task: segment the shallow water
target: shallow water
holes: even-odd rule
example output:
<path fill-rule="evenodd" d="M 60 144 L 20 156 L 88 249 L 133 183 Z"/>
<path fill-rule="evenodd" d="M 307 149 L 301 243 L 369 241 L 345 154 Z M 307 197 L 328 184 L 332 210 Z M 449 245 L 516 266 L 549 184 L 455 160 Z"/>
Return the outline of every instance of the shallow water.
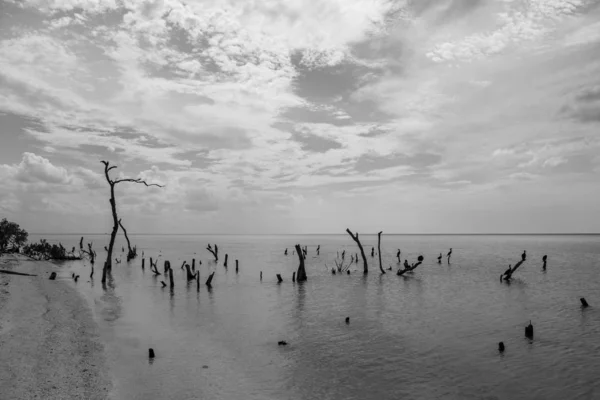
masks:
<path fill-rule="evenodd" d="M 600 236 L 382 236 L 383 266 L 392 265 L 394 272 L 380 275 L 376 258 L 370 258 L 370 247 L 377 244 L 377 236 L 361 235 L 371 272 L 364 277 L 361 263 L 353 265 L 351 275 L 330 274 L 336 252 L 346 249 L 348 256 L 359 251 L 348 235 L 281 236 L 179 236 L 139 235 L 131 238 L 146 258 L 146 271 L 141 270 L 141 258 L 113 266 L 113 280 L 104 291 L 99 282 L 108 236 L 88 236 L 99 255 L 93 282 L 89 280 L 90 263 L 67 263 L 63 275 L 81 274 L 77 287 L 91 303 L 108 348 L 116 383 L 115 398 L 122 399 L 477 399 L 599 399 L 600 391 L 597 370 L 600 360 Z M 170 260 L 176 274 L 173 293 L 148 271 L 148 258 L 160 255 L 159 271 L 165 259 Z M 211 292 L 202 283 L 199 293 L 194 282 L 188 285 L 180 265 L 194 258 L 201 261 L 201 283 L 216 270 Z M 309 246 L 306 284 L 292 283 L 291 277 L 298 265 L 298 257 L 291 254 L 295 243 Z M 414 263 L 419 253 L 425 256 L 424 264 L 406 277 L 395 276 L 397 247 L 402 249 L 402 258 Z M 524 248 L 529 256 L 509 284 L 499 282 L 499 275 L 518 260 Z M 51 242 L 60 241 L 67 247 L 78 246 L 79 236 L 45 236 Z M 209 242 L 218 244 L 221 258 L 216 266 L 205 246 Z M 452 263 L 437 264 L 437 255 L 453 247 Z M 532 341 L 524 337 L 524 327 L 532 320 L 536 334 Z M 156 359 L 151 364 L 147 356 L 149 346 L 156 350 Z M 548 254 L 548 271 L 541 272 L 543 254 Z M 591 306 L 583 311 L 578 298 L 585 297 Z M 497 349 L 499 340 L 505 342 L 506 350 L 501 356 Z M 125 258 L 120 237 L 116 256 Z M 229 268 L 222 267 L 225 253 L 229 253 Z M 276 274 L 281 273 L 285 281 L 278 286 Z M 277 346 L 278 340 L 287 340 L 288 347 Z M 235 273 L 235 259 L 239 259 L 240 271 Z M 321 256 L 316 256 L 315 248 L 321 244 Z"/>

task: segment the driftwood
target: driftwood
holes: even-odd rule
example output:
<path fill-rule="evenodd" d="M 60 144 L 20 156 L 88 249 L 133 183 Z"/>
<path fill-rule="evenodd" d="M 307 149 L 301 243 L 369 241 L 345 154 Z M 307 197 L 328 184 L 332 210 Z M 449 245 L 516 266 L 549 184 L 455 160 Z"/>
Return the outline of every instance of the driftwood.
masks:
<path fill-rule="evenodd" d="M 288 254 L 288 250 L 286 247 L 284 254 L 285 255 L 287 256 Z"/>
<path fill-rule="evenodd" d="M 228 254 L 225 254 L 224 267 L 227 268 L 228 260 Z"/>
<path fill-rule="evenodd" d="M 192 272 L 195 272 L 195 268 L 196 260 L 194 259 L 192 259 L 192 267 L 191 265 Z"/>
<path fill-rule="evenodd" d="M 205 281 L 205 285 L 209 288 L 211 288 L 212 287 L 211 282 L 212 284 L 212 280 L 214 276 L 215 272 L 212 272 L 209 276 L 206 282 Z"/>
<path fill-rule="evenodd" d="M 359 235 L 358 232 L 354 234 L 348 229 L 347 228 L 347 232 L 357 244 L 360 250 L 363 261 L 363 273 L 366 274 L 368 273 L 368 266 L 366 257 L 364 251 L 363 247 L 359 239 Z"/>
<path fill-rule="evenodd" d="M 398 276 L 401 276 L 408 272 L 410 272 L 417 268 L 420 264 L 421 265 L 424 259 L 424 258 L 421 254 L 418 258 L 418 262 L 409 266 L 406 260 L 405 263 L 405 267 L 403 270 L 399 270 L 397 273 Z"/>
<path fill-rule="evenodd" d="M 199 269 L 196 273 L 195 280 L 196 278 L 197 287 L 197 291 L 201 290 L 200 289 L 200 272 Z"/>
<path fill-rule="evenodd" d="M 149 184 L 145 181 L 141 179 L 135 179 L 127 178 L 112 180 L 109 174 L 111 170 L 117 168 L 117 166 L 110 166 L 110 163 L 106 161 L 101 161 L 105 168 L 104 169 L 105 177 L 110 187 L 110 194 L 111 196 L 109 200 L 113 219 L 113 226 L 109 244 L 107 258 L 103 268 L 102 283 L 106 283 L 106 275 L 111 272 L 112 266 L 112 254 L 117 233 L 120 225 L 120 221 L 118 218 L 116 207 L 115 192 L 115 186 L 120 183 L 126 182 L 142 184 L 148 187 L 151 186 L 163 187 L 162 185 L 156 184 Z"/>
<path fill-rule="evenodd" d="M 296 278 L 296 272 L 294 271 L 292 275 L 292 282 L 295 282 L 296 281 L 295 276 Z"/>
<path fill-rule="evenodd" d="M 512 274 L 522 265 L 525 260 L 526 259 L 523 259 L 517 263 L 512 269 L 510 265 L 509 266 L 509 267 L 500 277 L 501 282 L 503 280 L 508 281 L 512 278 Z"/>
<path fill-rule="evenodd" d="M 55 280 L 57 276 L 56 272 L 52 272 L 49 277 L 49 280 Z"/>
<path fill-rule="evenodd" d="M 283 281 L 283 280 L 280 274 L 276 274 L 276 276 L 279 284 L 280 283 Z M 299 252 L 299 257 L 303 257 L 300 254 Z"/>
<path fill-rule="evenodd" d="M 319 254 L 320 256 L 320 245 L 318 245 L 316 251 L 318 256 Z"/>
<path fill-rule="evenodd" d="M 150 258 L 150 262 L 151 266 L 150 268 L 153 273 L 155 274 L 155 276 L 161 275 L 157 268 L 157 261 L 155 262 L 152 261 L 152 258 Z"/>
<path fill-rule="evenodd" d="M 210 244 L 208 244 L 207 249 L 213 256 L 216 263 L 218 260 L 218 247 L 215 243 L 214 250 Z"/>
<path fill-rule="evenodd" d="M 299 267 L 298 267 L 296 276 L 298 282 L 302 282 L 307 280 L 307 277 L 305 269 L 304 261 L 306 257 L 305 254 L 303 257 L 302 253 L 301 248 L 299 244 L 296 244 L 295 247 L 299 257 L 299 263 L 300 261 Z"/>
<path fill-rule="evenodd" d="M 378 231 L 378 252 L 379 264 L 380 270 L 382 274 L 385 274 L 385 272 L 382 266 L 381 251 L 380 245 L 382 232 L 381 230 L 379 233 Z"/>
<path fill-rule="evenodd" d="M 5 274 L 15 275 L 24 276 L 36 276 L 38 275 L 24 273 L 7 270 L 0 270 L 0 273 Z"/>
<path fill-rule="evenodd" d="M 447 254 L 447 260 L 448 264 L 450 264 L 450 260 L 452 253 L 452 248 L 450 248 L 448 253 Z"/>
<path fill-rule="evenodd" d="M 170 288 L 173 289 L 174 287 L 173 271 L 171 267 L 170 269 L 170 263 L 169 265 L 169 269 L 168 269 L 170 285 Z"/>

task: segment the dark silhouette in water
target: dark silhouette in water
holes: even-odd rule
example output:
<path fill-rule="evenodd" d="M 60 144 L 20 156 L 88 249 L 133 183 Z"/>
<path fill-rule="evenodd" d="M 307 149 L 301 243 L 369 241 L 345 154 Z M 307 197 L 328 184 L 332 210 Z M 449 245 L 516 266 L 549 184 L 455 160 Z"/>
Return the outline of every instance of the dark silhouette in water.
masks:
<path fill-rule="evenodd" d="M 149 350 L 149 358 L 155 358 L 155 353 L 153 349 L 151 347 Z"/>
<path fill-rule="evenodd" d="M 407 262 L 407 260 L 405 260 L 405 269 L 403 270 L 399 270 L 397 273 L 398 276 L 402 276 L 404 273 L 413 271 L 415 269 L 420 265 L 421 265 L 424 259 L 424 258 L 421 254 L 418 258 L 418 262 L 409 266 Z"/>
<path fill-rule="evenodd" d="M 499 342 L 499 352 L 501 353 L 505 351 L 505 346 L 503 342 Z"/>
<path fill-rule="evenodd" d="M 320 245 L 318 245 L 316 251 L 318 256 L 319 254 L 320 256 Z"/>
<path fill-rule="evenodd" d="M 401 261 L 401 251 L 402 250 L 398 249 L 396 257 L 397 257 L 399 264 Z"/>
<path fill-rule="evenodd" d="M 378 233 L 378 257 L 380 270 L 382 274 L 385 274 L 385 272 L 382 266 L 381 251 L 380 247 L 382 231 L 381 231 L 379 232 Z"/>
<path fill-rule="evenodd" d="M 288 343 L 285 341 L 279 341 L 278 344 L 280 346 L 286 346 Z"/>
<path fill-rule="evenodd" d="M 514 273 L 525 261 L 525 253 L 523 253 L 522 258 L 512 269 L 511 269 L 510 265 L 509 267 L 500 277 L 501 282 L 502 280 L 509 281 Z"/>
<path fill-rule="evenodd" d="M 530 339 L 533 339 L 534 332 L 533 327 L 530 320 L 530 322 L 529 325 L 525 327 L 525 336 Z"/>
<path fill-rule="evenodd" d="M 286 247 L 284 254 L 284 255 L 288 255 L 288 250 Z"/>
<path fill-rule="evenodd" d="M 346 231 L 356 243 L 358 246 L 361 253 L 361 256 L 363 260 L 363 273 L 366 274 L 368 273 L 368 266 L 366 257 L 364 251 L 364 249 L 359 239 L 359 233 L 353 234 L 347 227 Z"/>
<path fill-rule="evenodd" d="M 441 264 L 442 254 L 441 252 L 440 255 L 438 257 L 438 264 Z"/>
<path fill-rule="evenodd" d="M 372 257 L 374 257 L 374 251 L 375 253 L 374 248 L 375 247 L 372 247 L 371 256 Z"/>
<path fill-rule="evenodd" d="M 341 255 L 342 261 L 345 257 L 345 249 L 342 253 L 342 257 Z"/>
<path fill-rule="evenodd" d="M 521 258 L 522 256 L 522 261 L 525 261 L 526 259 L 526 252 L 524 249 L 524 253 L 523 251 Z"/>
<path fill-rule="evenodd" d="M 348 317 L 347 316 L 345 320 L 346 324 L 349 324 L 350 322 L 350 318 Z"/>
<path fill-rule="evenodd" d="M 589 305 L 586 300 L 586 299 L 582 297 L 581 299 L 580 297 L 580 301 L 582 305 L 582 308 L 586 308 L 590 306 Z"/>
<path fill-rule="evenodd" d="M 448 264 L 450 264 L 450 260 L 452 253 L 452 248 L 450 248 L 449 252 L 447 254 L 447 260 Z"/>
<path fill-rule="evenodd" d="M 543 268 L 542 266 L 543 271 L 546 271 L 547 257 L 547 255 L 544 255 L 542 259 L 543 263 Z"/>

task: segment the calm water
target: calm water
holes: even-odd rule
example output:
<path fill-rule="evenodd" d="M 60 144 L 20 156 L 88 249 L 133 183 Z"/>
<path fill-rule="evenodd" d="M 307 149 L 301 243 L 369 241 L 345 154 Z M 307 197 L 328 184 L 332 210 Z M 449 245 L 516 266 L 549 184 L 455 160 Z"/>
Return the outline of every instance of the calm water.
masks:
<path fill-rule="evenodd" d="M 77 287 L 91 303 L 108 346 L 116 382 L 115 399 L 512 399 L 599 399 L 600 331 L 600 236 L 383 236 L 382 251 L 385 266 L 393 265 L 394 273 L 379 275 L 376 258 L 370 258 L 370 245 L 376 245 L 376 236 L 363 235 L 371 273 L 363 277 L 361 264 L 354 264 L 351 275 L 332 275 L 324 265 L 332 266 L 337 251 L 359 252 L 349 236 L 162 236 L 132 236 L 145 258 L 160 256 L 159 271 L 165 259 L 171 260 L 175 273 L 175 288 L 172 294 L 147 270 L 141 271 L 141 259 L 113 266 L 114 284 L 104 292 L 100 284 L 101 271 L 97 264 L 94 280 L 90 283 L 88 262 L 64 265 L 64 278 L 73 271 L 82 275 Z M 187 284 L 181 262 L 202 259 L 201 274 L 202 284 L 211 270 L 216 272 L 212 291 Z M 295 243 L 309 246 L 306 284 L 292 284 L 291 276 L 298 266 L 298 257 L 291 254 Z M 396 248 L 402 248 L 402 258 L 414 262 L 420 253 L 426 260 L 411 276 L 397 277 Z M 527 249 L 528 257 L 510 285 L 499 282 L 499 275 Z M 108 236 L 89 236 L 103 262 Z M 78 246 L 79 236 L 45 236 L 51 241 L 61 241 L 67 247 Z M 208 242 L 218 243 L 221 255 L 218 266 L 205 248 Z M 437 265 L 437 255 L 453 247 L 452 264 Z M 524 328 L 531 319 L 536 332 L 533 342 L 524 337 Z M 148 347 L 154 348 L 158 356 L 152 364 L 147 359 Z M 548 272 L 541 272 L 541 257 L 548 254 Z M 592 307 L 582 311 L 578 298 L 585 297 Z M 507 346 L 503 356 L 496 349 L 500 340 Z M 224 253 L 229 253 L 229 269 L 223 268 Z M 285 278 L 281 286 L 276 283 L 277 272 Z M 278 340 L 287 340 L 288 347 L 278 347 Z M 321 256 L 316 257 L 315 247 L 321 244 Z M 239 260 L 240 272 L 235 274 L 235 259 Z"/>

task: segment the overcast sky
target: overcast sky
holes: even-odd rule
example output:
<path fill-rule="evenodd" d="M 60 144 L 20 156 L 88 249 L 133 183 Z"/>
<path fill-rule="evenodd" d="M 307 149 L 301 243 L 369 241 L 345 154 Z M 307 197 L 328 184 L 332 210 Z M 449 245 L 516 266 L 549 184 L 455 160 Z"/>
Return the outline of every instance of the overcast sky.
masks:
<path fill-rule="evenodd" d="M 16 221 L 31 232 L 107 232 L 111 224 L 108 187 L 102 175 L 102 159 L 119 166 L 111 172 L 167 185 L 162 189 L 122 183 L 117 190 L 118 209 L 129 231 L 143 233 L 343 233 L 346 227 L 363 232 L 411 233 L 456 232 L 600 232 L 600 9 L 599 0 L 160 0 L 0 0 L 0 216 Z"/>

